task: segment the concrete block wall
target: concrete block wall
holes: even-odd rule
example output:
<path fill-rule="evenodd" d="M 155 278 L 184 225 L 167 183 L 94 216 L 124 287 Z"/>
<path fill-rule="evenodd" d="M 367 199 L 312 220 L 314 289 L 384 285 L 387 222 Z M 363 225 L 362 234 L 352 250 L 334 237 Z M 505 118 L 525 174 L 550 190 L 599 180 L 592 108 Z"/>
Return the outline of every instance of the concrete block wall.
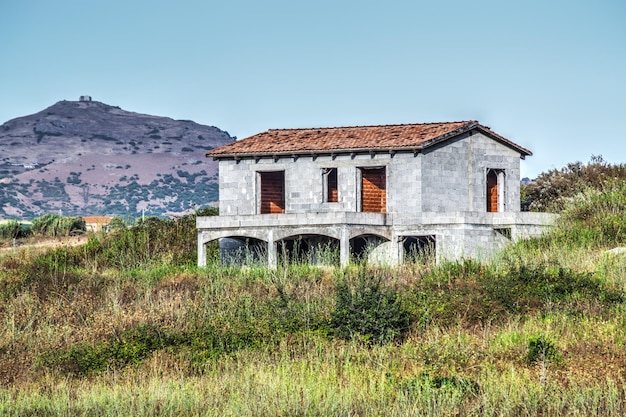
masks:
<path fill-rule="evenodd" d="M 421 195 L 423 212 L 471 211 L 483 212 L 487 211 L 486 200 L 486 177 L 488 169 L 504 170 L 505 174 L 504 210 L 510 212 L 520 212 L 520 206 L 520 157 L 519 153 L 500 143 L 479 133 L 471 135 L 467 134 L 460 137 L 453 142 L 448 142 L 443 146 L 424 153 L 422 160 L 422 190 Z"/>
<path fill-rule="evenodd" d="M 255 161 L 242 161 L 238 162 L 230 160 L 223 160 L 219 162 L 219 207 L 220 215 L 232 216 L 233 215 L 248 215 L 255 214 L 256 207 L 255 194 L 256 175 L 254 170 L 250 168 L 250 163 Z"/>
<path fill-rule="evenodd" d="M 383 166 L 387 167 L 388 183 L 389 187 L 389 168 L 391 156 L 387 154 L 373 156 L 367 155 L 353 155 L 321 156 L 314 158 L 310 156 L 291 157 L 252 159 L 243 159 L 239 161 L 225 160 L 220 161 L 219 172 L 220 215 L 253 215 L 259 212 L 259 184 L 258 172 L 271 171 L 285 171 L 285 213 L 298 213 L 326 211 L 342 211 L 355 212 L 359 209 L 360 175 L 359 167 L 370 167 Z M 338 202 L 328 203 L 324 201 L 324 176 L 322 171 L 326 168 L 337 168 Z"/>
<path fill-rule="evenodd" d="M 480 133 L 467 137 L 471 151 L 470 162 L 472 169 L 470 199 L 471 197 L 470 211 L 486 212 L 486 203 L 487 199 L 486 192 L 486 177 L 488 169 L 503 170 L 505 174 L 504 207 L 504 212 L 520 212 L 520 154 L 508 147 Z"/>
<path fill-rule="evenodd" d="M 413 215 L 421 212 L 422 207 L 422 189 L 421 185 L 422 177 L 422 154 L 415 155 L 410 152 L 405 153 L 398 153 L 389 159 L 389 165 L 387 171 L 387 212 L 399 216 Z"/>
<path fill-rule="evenodd" d="M 435 148 L 424 153 L 422 159 L 422 212 L 471 211 L 470 202 L 470 184 L 473 177 L 471 164 L 471 151 L 469 141 L 465 138 L 446 143 L 445 146 Z"/>

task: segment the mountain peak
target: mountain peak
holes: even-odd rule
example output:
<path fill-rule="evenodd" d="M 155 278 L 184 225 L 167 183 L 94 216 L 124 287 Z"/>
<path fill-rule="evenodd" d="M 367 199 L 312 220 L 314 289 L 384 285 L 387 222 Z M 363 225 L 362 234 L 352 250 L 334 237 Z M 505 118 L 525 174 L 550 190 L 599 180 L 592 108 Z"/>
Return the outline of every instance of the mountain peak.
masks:
<path fill-rule="evenodd" d="M 68 214 L 118 214 L 133 215 L 138 211 L 147 209 L 157 215 L 206 205 L 217 200 L 217 168 L 215 162 L 205 159 L 206 151 L 234 141 L 230 135 L 217 127 L 132 112 L 82 96 L 78 101 L 62 100 L 37 113 L 13 119 L 0 126 L 0 181 L 7 192 L 0 202 L 0 217 L 31 217 L 51 212 L 61 211 Z"/>

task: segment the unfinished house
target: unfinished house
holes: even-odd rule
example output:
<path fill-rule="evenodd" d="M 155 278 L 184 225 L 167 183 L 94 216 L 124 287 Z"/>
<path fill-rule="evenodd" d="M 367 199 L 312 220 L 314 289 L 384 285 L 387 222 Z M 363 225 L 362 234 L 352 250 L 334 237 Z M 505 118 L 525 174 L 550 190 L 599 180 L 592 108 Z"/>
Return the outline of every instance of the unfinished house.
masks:
<path fill-rule="evenodd" d="M 222 261 L 241 261 L 242 253 L 272 267 L 285 258 L 303 257 L 312 262 L 326 262 L 329 253 L 335 253 L 335 261 L 344 266 L 356 258 L 392 266 L 420 256 L 434 256 L 436 260 L 465 258 L 486 259 L 512 240 L 538 234 L 554 220 L 551 214 L 520 212 L 520 160 L 532 154 L 528 150 L 475 121 L 458 122 L 326 128 L 270 130 L 210 151 L 206 155 L 219 161 L 219 216 L 197 218 L 198 250 L 198 266 L 206 266 L 206 243 L 219 239 Z"/>

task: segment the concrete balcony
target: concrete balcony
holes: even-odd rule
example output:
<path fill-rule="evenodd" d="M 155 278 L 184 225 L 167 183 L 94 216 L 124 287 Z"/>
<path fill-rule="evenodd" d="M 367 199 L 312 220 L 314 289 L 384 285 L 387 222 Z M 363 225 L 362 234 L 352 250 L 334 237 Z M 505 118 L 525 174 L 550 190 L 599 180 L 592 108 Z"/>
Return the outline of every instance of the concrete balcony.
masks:
<path fill-rule="evenodd" d="M 340 225 L 371 226 L 441 225 L 477 224 L 501 227 L 525 225 L 532 226 L 547 226 L 552 225 L 558 216 L 550 213 L 518 212 L 489 213 L 483 212 L 461 212 L 400 214 L 388 213 L 339 212 L 311 212 L 307 213 L 294 213 L 198 217 L 196 221 L 196 227 L 201 230 L 220 229 L 231 229 L 253 227 L 327 226 Z"/>
<path fill-rule="evenodd" d="M 352 225 L 375 226 L 392 226 L 391 215 L 384 213 L 340 212 L 312 212 L 306 213 L 265 214 L 251 215 L 219 216 L 197 217 L 196 226 L 198 230 L 217 229 L 230 229 L 254 227 L 267 227 L 316 226 Z"/>

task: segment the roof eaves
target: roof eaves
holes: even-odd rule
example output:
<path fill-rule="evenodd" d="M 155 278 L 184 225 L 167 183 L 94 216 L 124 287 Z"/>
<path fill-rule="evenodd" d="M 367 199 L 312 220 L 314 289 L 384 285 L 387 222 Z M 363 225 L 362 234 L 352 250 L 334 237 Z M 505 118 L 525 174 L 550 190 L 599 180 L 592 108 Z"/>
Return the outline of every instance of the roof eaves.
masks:
<path fill-rule="evenodd" d="M 207 152 L 206 157 L 211 157 L 215 160 L 226 159 L 243 159 L 248 158 L 271 157 L 315 156 L 322 155 L 354 154 L 385 153 L 405 150 L 408 151 L 413 151 L 421 148 L 418 146 L 404 146 L 404 147 L 356 148 L 342 148 L 318 150 L 278 151 L 269 151 L 265 152 L 261 151 L 255 152 L 236 152 L 213 154 Z"/>

